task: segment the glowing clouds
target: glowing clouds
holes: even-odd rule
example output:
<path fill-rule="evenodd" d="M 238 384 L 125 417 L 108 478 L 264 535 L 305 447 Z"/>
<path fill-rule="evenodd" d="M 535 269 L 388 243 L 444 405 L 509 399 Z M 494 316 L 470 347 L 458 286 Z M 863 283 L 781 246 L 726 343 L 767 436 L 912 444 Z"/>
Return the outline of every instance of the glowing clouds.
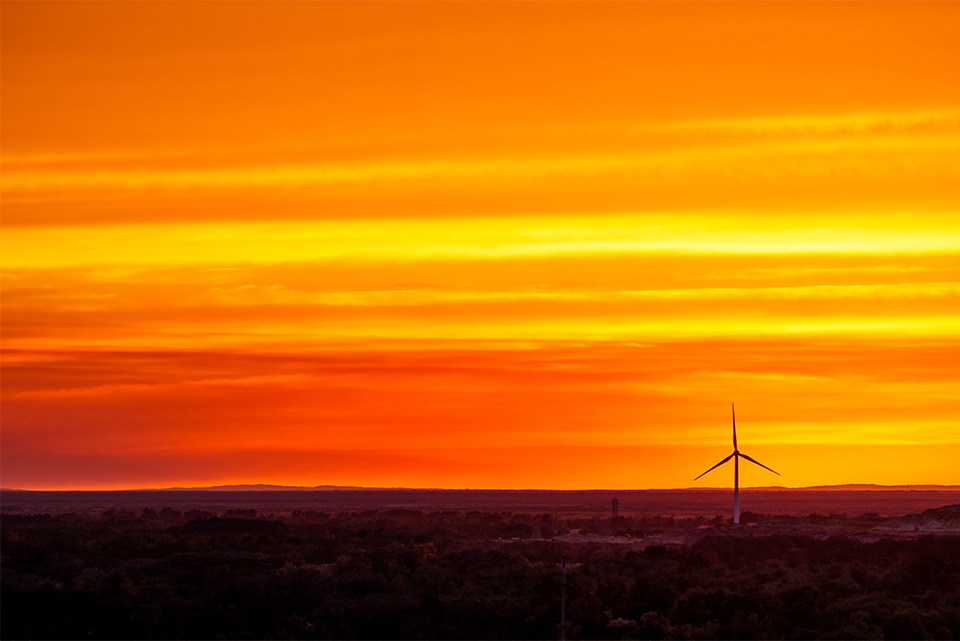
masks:
<path fill-rule="evenodd" d="M 845 482 L 956 482 L 957 363 L 960 343 L 960 96 L 954 41 L 960 3 L 775 3 L 287 3 L 282 5 L 181 3 L 12 3 L 3 10 L 2 315 L 3 484 L 24 487 L 118 487 L 230 482 L 471 487 L 640 487 L 689 485 L 691 450 L 711 447 L 733 400 L 758 458 L 776 461 L 787 485 Z M 870 469 L 836 465 L 856 448 L 871 453 Z M 566 468 L 545 463 L 568 456 L 577 463 Z"/>

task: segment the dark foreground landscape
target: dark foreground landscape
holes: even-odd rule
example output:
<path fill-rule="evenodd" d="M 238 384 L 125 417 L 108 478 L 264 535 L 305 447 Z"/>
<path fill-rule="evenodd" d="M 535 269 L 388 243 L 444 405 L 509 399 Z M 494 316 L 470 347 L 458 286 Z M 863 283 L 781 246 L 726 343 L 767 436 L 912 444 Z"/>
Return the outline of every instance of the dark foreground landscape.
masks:
<path fill-rule="evenodd" d="M 460 493 L 455 504 L 428 492 L 402 491 L 405 508 L 368 493 L 358 507 L 358 491 L 325 491 L 327 503 L 303 504 L 310 496 L 299 492 L 208 492 L 100 493 L 2 493 L 2 541 L 2 638 L 503 638 L 557 639 L 560 633 L 561 558 L 567 558 L 566 638 L 660 639 L 665 638 L 875 638 L 960 639 L 960 502 L 954 490 L 928 490 L 913 494 L 883 490 L 779 491 L 783 510 L 771 510 L 759 491 L 745 492 L 741 526 L 729 524 L 730 492 L 672 493 L 669 502 L 648 493 L 541 493 L 538 511 L 526 493 Z M 612 522 L 609 498 L 619 497 L 621 517 Z M 919 510 L 891 513 L 890 506 L 919 505 Z"/>

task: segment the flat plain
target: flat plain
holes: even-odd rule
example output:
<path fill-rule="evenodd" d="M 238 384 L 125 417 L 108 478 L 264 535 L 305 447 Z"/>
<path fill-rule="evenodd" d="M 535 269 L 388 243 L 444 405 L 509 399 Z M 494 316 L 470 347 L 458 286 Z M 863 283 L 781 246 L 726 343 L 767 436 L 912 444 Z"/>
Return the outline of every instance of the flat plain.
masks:
<path fill-rule="evenodd" d="M 297 510 L 342 511 L 408 509 L 424 511 L 469 511 L 539 513 L 544 512 L 570 516 L 610 514 L 612 499 L 617 498 L 621 515 L 693 517 L 729 516 L 732 511 L 732 489 L 717 488 L 666 490 L 581 490 L 565 491 L 543 490 L 349 489 L 258 489 L 254 486 L 249 489 L 183 489 L 104 491 L 0 491 L 0 503 L 4 512 L 45 513 L 94 513 L 109 509 L 170 508 L 219 512 L 230 509 L 255 509 L 262 513 L 285 515 Z M 855 515 L 874 513 L 883 516 L 899 516 L 960 502 L 960 486 L 879 487 L 875 486 L 838 487 L 827 488 L 775 488 L 741 489 L 741 510 L 759 513 L 796 516 L 838 514 Z"/>

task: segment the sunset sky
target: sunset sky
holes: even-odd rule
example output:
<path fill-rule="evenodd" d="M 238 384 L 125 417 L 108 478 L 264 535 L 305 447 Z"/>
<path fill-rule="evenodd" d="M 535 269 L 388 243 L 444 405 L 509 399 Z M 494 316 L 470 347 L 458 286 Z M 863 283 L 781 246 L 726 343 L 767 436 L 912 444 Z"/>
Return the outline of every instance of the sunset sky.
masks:
<path fill-rule="evenodd" d="M 736 402 L 741 450 L 783 474 L 741 465 L 741 485 L 960 484 L 960 2 L 19 2 L 3 1 L 2 17 L 2 487 L 33 489 L 101 489 L 255 483 L 471 488 L 657 488 L 732 485 L 732 468 L 692 479 L 731 452 L 730 402 Z"/>

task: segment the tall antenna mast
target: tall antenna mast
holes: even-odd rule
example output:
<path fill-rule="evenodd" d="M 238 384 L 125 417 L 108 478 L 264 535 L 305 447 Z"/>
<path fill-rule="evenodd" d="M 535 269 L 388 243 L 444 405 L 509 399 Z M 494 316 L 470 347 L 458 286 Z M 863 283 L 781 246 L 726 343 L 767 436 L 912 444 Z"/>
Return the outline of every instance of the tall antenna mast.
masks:
<path fill-rule="evenodd" d="M 612 535 L 616 537 L 616 523 L 618 515 L 618 499 L 613 497 L 612 502 Z"/>

